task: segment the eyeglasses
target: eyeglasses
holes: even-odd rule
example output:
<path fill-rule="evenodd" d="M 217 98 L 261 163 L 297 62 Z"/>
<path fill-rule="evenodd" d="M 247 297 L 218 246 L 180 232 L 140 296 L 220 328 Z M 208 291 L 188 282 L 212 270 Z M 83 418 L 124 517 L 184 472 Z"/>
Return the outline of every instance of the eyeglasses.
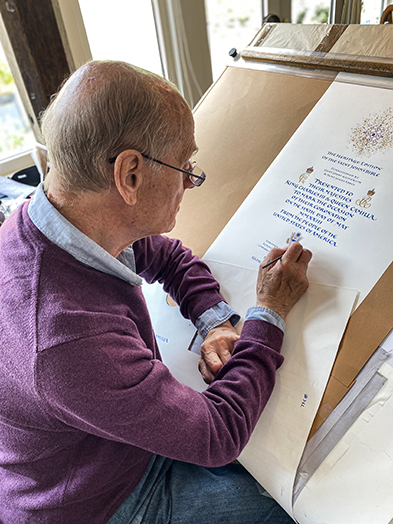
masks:
<path fill-rule="evenodd" d="M 205 172 L 199 167 L 195 161 L 192 162 L 190 159 L 188 162 L 190 169 L 188 170 L 184 170 L 177 167 L 173 166 L 151 157 L 142 153 L 140 154 L 147 159 L 178 171 L 188 175 L 189 178 L 193 185 L 198 187 L 202 185 L 206 178 Z M 109 158 L 109 163 L 114 163 L 117 157 Z"/>

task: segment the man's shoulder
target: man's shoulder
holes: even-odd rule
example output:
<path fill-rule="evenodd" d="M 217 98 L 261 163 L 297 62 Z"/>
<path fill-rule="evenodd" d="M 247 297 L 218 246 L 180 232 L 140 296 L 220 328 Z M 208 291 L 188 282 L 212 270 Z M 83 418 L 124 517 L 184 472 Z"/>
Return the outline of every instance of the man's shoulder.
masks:
<path fill-rule="evenodd" d="M 35 251 L 43 245 L 45 238 L 33 224 L 27 212 L 29 202 L 25 202 L 20 206 L 8 217 L 0 228 L 0 247 L 2 258 L 7 257 L 7 263 L 12 262 L 16 252 L 31 251 Z"/>
<path fill-rule="evenodd" d="M 116 331 L 136 336 L 138 332 L 137 325 L 145 305 L 141 290 L 120 279 L 91 268 L 82 264 L 66 253 L 68 260 L 56 260 L 52 254 L 44 254 L 39 285 L 37 291 L 37 332 L 40 337 L 38 346 L 40 351 L 49 347 L 67 343 L 82 338 L 94 337 L 110 331 Z"/>

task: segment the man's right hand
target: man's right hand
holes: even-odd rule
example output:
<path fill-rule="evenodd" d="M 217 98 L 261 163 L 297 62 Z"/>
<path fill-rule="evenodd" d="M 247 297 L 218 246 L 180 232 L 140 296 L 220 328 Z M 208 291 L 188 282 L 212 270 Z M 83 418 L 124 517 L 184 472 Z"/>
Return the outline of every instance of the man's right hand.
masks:
<path fill-rule="evenodd" d="M 259 271 L 257 283 L 257 306 L 262 306 L 270 309 L 282 317 L 284 321 L 290 310 L 308 288 L 307 269 L 313 254 L 308 250 L 303 248 L 298 242 L 293 242 L 285 249 L 272 249 L 259 267 Z M 264 269 L 262 267 L 282 254 L 282 258 L 270 266 Z"/>

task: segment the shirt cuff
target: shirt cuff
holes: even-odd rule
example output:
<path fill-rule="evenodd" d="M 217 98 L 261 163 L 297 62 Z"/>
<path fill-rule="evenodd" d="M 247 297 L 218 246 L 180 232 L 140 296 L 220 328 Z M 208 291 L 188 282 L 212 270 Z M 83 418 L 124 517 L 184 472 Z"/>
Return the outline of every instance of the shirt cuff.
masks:
<path fill-rule="evenodd" d="M 202 337 L 205 338 L 209 331 L 214 328 L 228 320 L 231 322 L 232 326 L 236 325 L 240 319 L 240 317 L 226 302 L 222 301 L 208 309 L 197 318 L 195 322 L 195 326 Z"/>
<path fill-rule="evenodd" d="M 250 308 L 249 308 L 246 315 L 245 320 L 263 320 L 268 322 L 274 325 L 280 329 L 284 332 L 286 327 L 285 322 L 278 314 L 271 310 L 267 308 L 260 306 L 255 306 Z"/>

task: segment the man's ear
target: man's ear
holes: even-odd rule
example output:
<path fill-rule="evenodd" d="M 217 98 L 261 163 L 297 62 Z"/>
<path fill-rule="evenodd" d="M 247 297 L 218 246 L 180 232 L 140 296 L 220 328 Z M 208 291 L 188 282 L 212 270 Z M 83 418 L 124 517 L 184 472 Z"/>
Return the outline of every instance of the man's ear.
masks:
<path fill-rule="evenodd" d="M 130 149 L 131 150 L 126 150 L 119 154 L 114 165 L 114 181 L 119 193 L 127 205 L 134 205 L 137 201 L 137 193 L 142 181 L 143 176 L 142 171 L 143 160 L 141 155 L 138 151 Z"/>

